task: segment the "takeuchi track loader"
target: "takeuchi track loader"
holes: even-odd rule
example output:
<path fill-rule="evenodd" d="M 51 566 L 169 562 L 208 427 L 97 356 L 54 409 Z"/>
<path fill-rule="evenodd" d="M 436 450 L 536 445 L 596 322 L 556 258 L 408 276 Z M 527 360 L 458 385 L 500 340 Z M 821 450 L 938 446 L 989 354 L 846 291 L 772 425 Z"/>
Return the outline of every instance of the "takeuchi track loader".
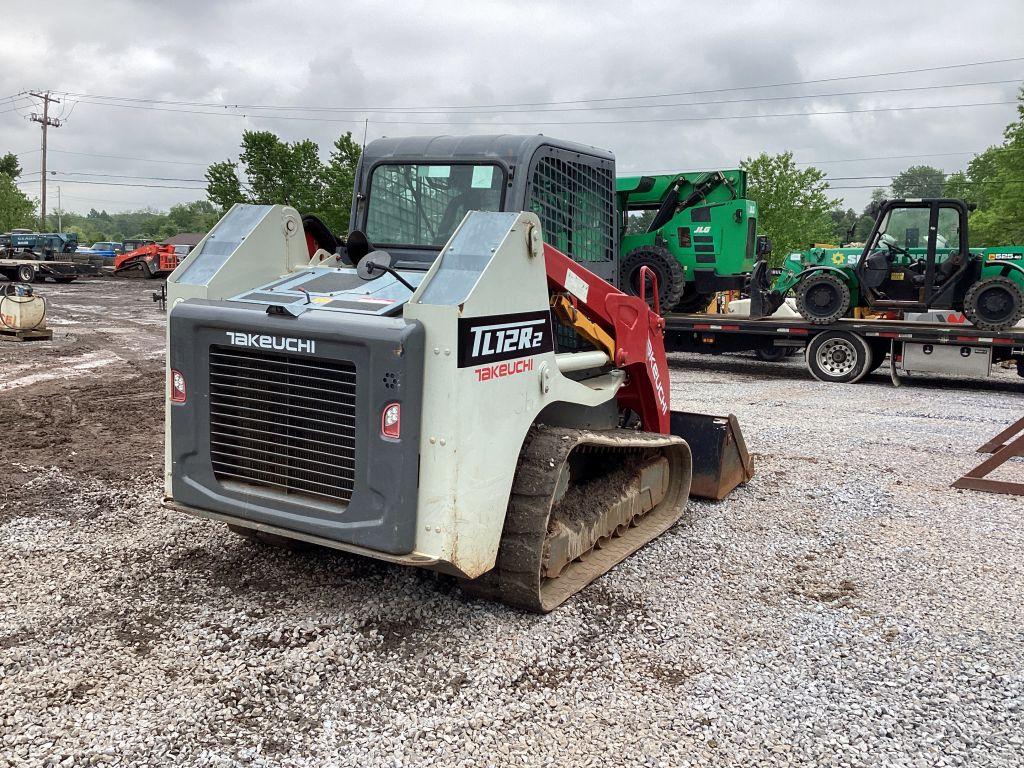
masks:
<path fill-rule="evenodd" d="M 607 262 L 615 241 L 614 168 L 610 154 L 540 136 L 384 141 L 368 145 L 359 169 L 351 232 L 341 243 L 318 222 L 288 207 L 235 205 L 169 278 L 166 504 L 223 523 L 249 538 L 301 540 L 402 564 L 432 568 L 463 579 L 466 590 L 539 612 L 551 610 L 672 525 L 681 516 L 690 493 L 719 499 L 753 474 L 736 419 L 672 411 L 661 317 L 642 298 L 625 295 L 585 266 L 587 261 Z"/>

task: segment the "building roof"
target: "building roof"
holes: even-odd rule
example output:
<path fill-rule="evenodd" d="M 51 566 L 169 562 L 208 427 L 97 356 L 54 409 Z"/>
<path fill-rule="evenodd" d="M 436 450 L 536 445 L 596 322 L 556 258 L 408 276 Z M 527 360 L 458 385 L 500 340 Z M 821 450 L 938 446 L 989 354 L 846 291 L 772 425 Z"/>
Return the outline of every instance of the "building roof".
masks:
<path fill-rule="evenodd" d="M 161 242 L 161 245 L 187 245 L 193 247 L 197 245 L 207 233 L 189 232 L 185 232 L 173 236 Z"/>

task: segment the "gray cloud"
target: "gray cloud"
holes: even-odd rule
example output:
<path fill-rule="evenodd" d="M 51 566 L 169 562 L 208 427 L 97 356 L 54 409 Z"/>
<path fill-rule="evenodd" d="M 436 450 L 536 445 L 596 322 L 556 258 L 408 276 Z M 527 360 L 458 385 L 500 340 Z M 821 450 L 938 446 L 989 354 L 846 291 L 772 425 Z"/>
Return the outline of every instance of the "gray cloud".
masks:
<path fill-rule="evenodd" d="M 97 2 L 54 0 L 45 4 L 6 1 L 0 36 L 0 97 L 29 88 L 165 100 L 308 106 L 413 107 L 532 102 L 713 89 L 918 68 L 1020 55 L 1019 30 L 1024 27 L 1024 5 L 1018 2 L 845 3 L 751 2 L 741 4 L 486 2 L 298 2 L 285 5 L 261 0 Z M 543 132 L 614 149 L 622 172 L 728 167 L 757 152 L 791 150 L 802 161 L 981 150 L 996 141 L 1015 113 L 1012 106 L 780 118 L 592 125 L 535 125 L 528 121 L 610 121 L 633 118 L 755 114 L 1011 100 L 1017 88 L 1004 86 L 687 107 L 468 116 L 457 109 L 422 116 L 371 112 L 368 137 L 434 133 Z M 311 137 L 325 148 L 345 129 L 361 136 L 363 116 L 299 111 L 291 115 L 339 121 L 272 119 L 253 110 L 241 117 L 93 105 L 82 99 L 64 126 L 51 133 L 51 170 L 199 179 L 207 163 L 235 156 L 243 128 L 272 129 L 288 140 Z M 1020 63 L 777 89 L 707 94 L 689 100 L 814 93 L 1023 78 L 1024 66 Z M 88 185 L 61 182 L 66 209 L 160 207 L 204 196 L 202 191 Z M 0 115 L 0 151 L 20 151 L 26 171 L 39 170 L 38 126 L 11 111 Z M 964 167 L 969 155 L 821 165 L 836 177 L 892 174 L 917 161 L 952 170 Z M 850 205 L 861 206 L 871 190 L 836 190 Z M 144 158 L 162 163 L 64 154 L 60 151 Z M 868 182 L 836 180 L 836 187 Z"/>

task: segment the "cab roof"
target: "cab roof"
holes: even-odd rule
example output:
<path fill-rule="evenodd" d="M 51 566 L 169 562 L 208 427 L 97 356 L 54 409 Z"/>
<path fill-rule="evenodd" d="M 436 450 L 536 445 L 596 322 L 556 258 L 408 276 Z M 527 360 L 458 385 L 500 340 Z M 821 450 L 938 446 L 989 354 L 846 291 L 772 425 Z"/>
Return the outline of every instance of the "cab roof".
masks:
<path fill-rule="evenodd" d="M 501 160 L 508 165 L 514 165 L 529 160 L 540 147 L 549 146 L 614 161 L 614 154 L 610 151 L 591 146 L 537 134 L 530 135 L 500 134 L 496 135 L 443 136 L 419 136 L 377 139 L 367 145 L 362 156 L 362 162 L 368 164 L 389 160 L 403 161 L 428 160 L 467 160 L 484 158 Z"/>

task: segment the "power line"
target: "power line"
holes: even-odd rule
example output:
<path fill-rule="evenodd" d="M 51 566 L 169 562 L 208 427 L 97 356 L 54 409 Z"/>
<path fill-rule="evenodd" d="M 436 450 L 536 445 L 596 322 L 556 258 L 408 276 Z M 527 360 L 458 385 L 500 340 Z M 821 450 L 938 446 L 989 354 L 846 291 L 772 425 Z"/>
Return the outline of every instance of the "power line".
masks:
<path fill-rule="evenodd" d="M 373 120 L 374 125 L 431 125 L 452 126 L 456 125 L 495 126 L 609 125 L 714 121 L 838 115 L 971 108 L 989 106 L 1018 104 L 1017 100 L 937 105 L 870 108 L 800 112 L 715 116 L 690 116 L 610 120 L 560 121 L 536 121 L 532 120 L 483 122 L 479 121 L 413 121 Z M 249 115 L 242 113 L 170 109 L 158 107 L 86 101 L 82 99 L 82 103 L 107 107 L 240 118 L 247 119 Z M 292 121 L 361 124 L 363 120 L 347 120 L 332 118 L 274 115 L 257 115 L 252 117 L 267 120 L 288 120 Z"/>
<path fill-rule="evenodd" d="M 603 106 L 547 107 L 520 110 L 525 113 L 643 109 L 652 109 L 693 106 L 828 98 L 848 96 L 935 90 L 1011 84 L 1020 84 L 1022 79 L 1012 79 L 894 88 L 860 90 L 826 93 L 755 97 L 684 102 Z M 421 109 L 387 108 L 371 109 L 344 107 L 268 106 L 244 105 L 217 105 L 206 102 L 195 102 L 160 100 L 145 100 L 119 97 L 82 94 L 66 94 L 70 97 L 79 97 L 83 99 L 105 99 L 103 102 L 84 101 L 83 103 L 96 104 L 102 103 L 111 106 L 132 106 L 136 103 L 144 101 L 148 104 L 157 104 L 207 108 L 213 106 L 236 112 L 243 109 L 256 110 L 272 109 L 280 111 L 360 113 L 367 112 L 413 114 L 441 114 L 452 111 L 441 108 Z M 458 112 L 458 114 L 493 114 L 508 113 L 512 110 L 485 111 L 477 107 L 472 107 L 473 112 Z M 129 102 L 124 105 L 116 102 Z"/>
<path fill-rule="evenodd" d="M 82 197 L 75 195 L 70 195 L 64 194 L 63 197 L 68 199 L 77 200 L 84 202 L 93 203 L 95 202 L 125 205 L 138 205 L 138 201 L 115 200 L 103 198 L 87 197 Z"/>
<path fill-rule="evenodd" d="M 191 182 L 206 183 L 208 179 L 197 179 L 174 177 L 161 177 L 129 175 L 115 174 L 92 172 L 84 172 L 72 171 L 68 172 L 58 171 L 50 171 L 51 174 L 56 174 L 62 176 L 76 176 L 99 177 L 127 179 Z M 37 175 L 42 171 L 31 171 L 22 175 Z"/>
<path fill-rule="evenodd" d="M 891 185 L 885 184 L 868 184 L 866 185 L 855 185 L 829 186 L 827 191 L 846 189 L 866 189 L 887 188 Z M 1024 184 L 1024 179 L 996 179 L 992 180 L 983 180 L 969 183 L 974 184 L 978 183 L 985 184 Z"/>
<path fill-rule="evenodd" d="M 74 184 L 95 185 L 125 187 L 155 188 L 192 190 L 201 192 L 205 191 L 205 187 L 178 186 L 170 185 L 160 185 L 129 183 L 78 180 L 62 180 L 60 184 Z M 34 182 L 23 182 L 19 181 L 14 183 L 21 185 Z"/>
<path fill-rule="evenodd" d="M 128 160 L 142 162 L 166 164 L 208 166 L 210 163 L 178 160 L 169 160 L 124 156 L 79 152 L 60 150 L 49 150 L 53 153 L 67 154 L 69 155 L 102 158 Z M 28 152 L 37 152 L 40 150 L 31 150 Z"/>
<path fill-rule="evenodd" d="M 349 109 L 362 112 L 405 111 L 423 109 L 454 110 L 463 109 L 496 109 L 500 108 L 584 104 L 688 96 L 814 84 L 939 71 L 1024 61 L 1023 57 L 1016 57 L 912 69 L 774 83 L 652 94 L 550 101 L 471 105 L 440 105 L 412 107 L 354 107 Z M 124 101 L 159 104 L 177 104 L 185 106 L 220 107 L 231 107 L 245 109 L 296 109 L 300 108 L 252 104 L 227 104 L 212 102 L 192 102 L 137 98 L 119 98 Z M 71 92 L 61 92 L 72 97 L 118 99 L 119 97 Z M 304 111 L 322 110 L 337 111 L 345 108 L 301 108 Z"/>
<path fill-rule="evenodd" d="M 0 114 L 5 114 L 13 112 L 17 112 L 20 116 L 20 110 L 32 104 L 30 97 L 19 97 L 18 99 L 8 102 L 10 108 L 2 110 L 0 110 Z"/>
<path fill-rule="evenodd" d="M 907 159 L 927 157 L 972 155 L 981 153 L 988 150 L 973 150 L 959 152 L 888 156 L 881 156 L 824 160 L 802 161 L 795 163 L 801 165 L 855 162 L 894 159 Z M 124 156 L 78 152 L 50 149 L 50 153 L 56 153 L 89 157 L 126 160 L 150 163 L 178 165 L 190 165 L 208 167 L 210 163 L 202 162 Z M 656 171 L 630 171 L 619 169 L 623 175 L 653 175 L 686 172 L 675 169 L 671 169 Z M 1024 151 L 1023 149 L 995 147 L 995 151 Z M 39 148 L 16 153 L 17 156 L 40 152 Z M 707 169 L 691 169 L 695 172 Z M 39 173 L 36 171 L 27 173 Z"/>

